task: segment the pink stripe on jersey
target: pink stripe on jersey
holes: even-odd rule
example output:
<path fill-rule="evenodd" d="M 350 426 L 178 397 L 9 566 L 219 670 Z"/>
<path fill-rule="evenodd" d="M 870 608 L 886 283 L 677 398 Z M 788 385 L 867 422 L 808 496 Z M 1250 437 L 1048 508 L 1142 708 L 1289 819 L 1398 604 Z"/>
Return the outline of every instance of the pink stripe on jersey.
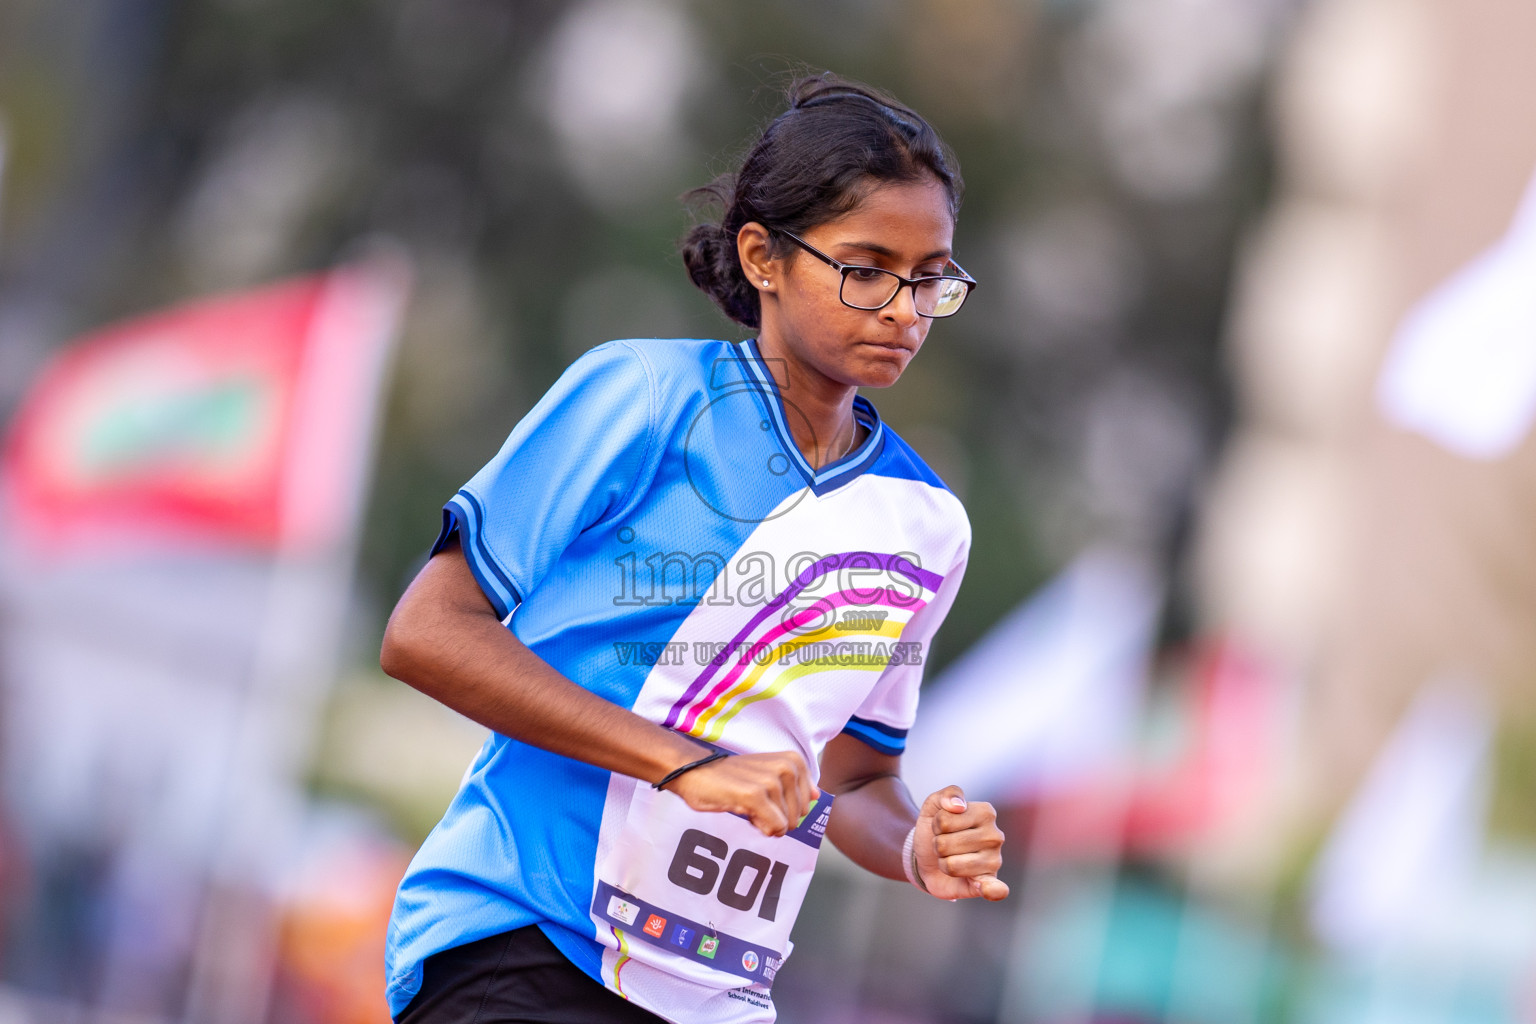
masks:
<path fill-rule="evenodd" d="M 921 608 L 927 604 L 926 599 L 913 599 L 904 594 L 898 595 L 894 588 L 880 588 L 878 595 L 870 598 L 868 590 L 860 588 L 856 591 L 842 591 L 832 594 L 801 610 L 771 629 L 749 647 L 742 649 L 734 666 L 704 697 L 693 704 L 678 727 L 682 731 L 689 732 L 701 714 L 724 694 L 753 661 L 758 653 L 771 647 L 774 641 L 800 628 L 808 620 L 821 617 L 827 607 L 835 608 L 849 605 Z M 848 596 L 854 592 L 858 594 L 857 598 Z"/>

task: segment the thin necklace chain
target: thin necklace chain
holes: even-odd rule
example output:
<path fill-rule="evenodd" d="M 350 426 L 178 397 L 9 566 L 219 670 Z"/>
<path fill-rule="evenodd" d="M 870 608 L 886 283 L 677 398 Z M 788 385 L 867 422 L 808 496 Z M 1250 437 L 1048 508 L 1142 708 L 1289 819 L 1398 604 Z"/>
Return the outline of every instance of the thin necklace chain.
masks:
<path fill-rule="evenodd" d="M 838 461 L 847 455 L 853 448 L 858 435 L 859 423 L 855 416 L 853 422 L 853 428 L 849 440 L 840 454 L 835 457 L 828 460 L 828 464 Z"/>
<path fill-rule="evenodd" d="M 857 439 L 860 425 L 856 414 L 853 418 L 853 428 L 849 439 L 842 452 L 835 457 L 828 458 L 824 464 L 829 465 L 845 457 L 853 448 Z M 777 378 L 772 376 L 771 370 L 769 375 L 777 389 L 778 385 Z"/>

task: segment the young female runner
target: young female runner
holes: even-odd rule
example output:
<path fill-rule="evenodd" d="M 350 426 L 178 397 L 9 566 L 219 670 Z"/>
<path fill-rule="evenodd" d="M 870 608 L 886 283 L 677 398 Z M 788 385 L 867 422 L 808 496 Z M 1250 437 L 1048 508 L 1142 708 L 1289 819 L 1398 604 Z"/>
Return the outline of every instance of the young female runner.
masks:
<path fill-rule="evenodd" d="M 752 341 L 634 340 L 604 343 L 579 358 L 514 430 L 497 456 L 448 502 L 434 554 L 394 609 L 381 654 L 385 670 L 493 730 L 457 795 L 401 881 L 388 938 L 388 1002 L 399 1024 L 643 1021 L 743 1024 L 774 1020 L 770 992 L 824 835 L 860 866 L 947 899 L 1006 897 L 994 810 L 948 786 L 916 805 L 899 779 L 900 755 L 915 714 L 924 652 L 953 601 L 969 552 L 970 525 L 958 500 L 856 390 L 893 384 L 924 342 L 932 319 L 956 313 L 974 285 L 950 253 L 961 182 L 953 158 L 923 118 L 869 87 L 823 75 L 798 82 L 737 173 L 702 190 L 724 203 L 723 223 L 694 227 L 682 249 L 691 278 L 734 320 L 759 332 Z"/>

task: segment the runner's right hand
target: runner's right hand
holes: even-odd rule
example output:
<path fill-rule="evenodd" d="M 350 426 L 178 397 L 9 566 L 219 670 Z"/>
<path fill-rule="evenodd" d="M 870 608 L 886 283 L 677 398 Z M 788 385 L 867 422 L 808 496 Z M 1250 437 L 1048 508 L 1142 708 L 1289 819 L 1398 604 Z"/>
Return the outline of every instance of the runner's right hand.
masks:
<path fill-rule="evenodd" d="M 813 783 L 805 760 L 798 752 L 785 751 L 772 753 L 731 755 L 685 773 L 664 787 L 679 796 L 696 811 L 736 813 L 747 818 L 767 836 L 781 836 L 798 824 L 820 796 L 819 788 Z"/>

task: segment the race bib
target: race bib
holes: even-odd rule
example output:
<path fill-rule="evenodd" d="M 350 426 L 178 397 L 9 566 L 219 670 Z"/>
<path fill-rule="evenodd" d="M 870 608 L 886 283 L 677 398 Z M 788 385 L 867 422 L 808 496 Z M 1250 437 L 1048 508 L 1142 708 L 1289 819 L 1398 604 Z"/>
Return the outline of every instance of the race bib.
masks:
<path fill-rule="evenodd" d="M 788 936 L 809 886 L 834 797 L 826 791 L 793 830 L 781 837 L 766 837 L 745 818 L 731 814 L 693 811 L 680 796 L 637 782 L 624 829 L 599 866 L 591 914 L 600 926 L 614 929 L 626 956 L 714 987 L 749 982 L 768 987 L 793 946 Z"/>

